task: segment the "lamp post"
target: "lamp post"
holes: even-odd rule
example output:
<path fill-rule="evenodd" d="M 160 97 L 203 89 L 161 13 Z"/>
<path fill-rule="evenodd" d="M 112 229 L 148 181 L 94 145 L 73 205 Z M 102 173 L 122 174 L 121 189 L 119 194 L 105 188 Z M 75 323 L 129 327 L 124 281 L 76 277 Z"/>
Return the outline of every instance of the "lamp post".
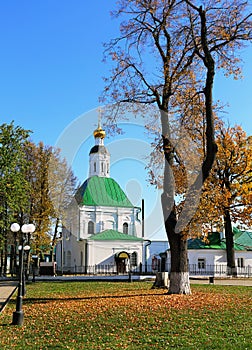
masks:
<path fill-rule="evenodd" d="M 24 283 L 23 278 L 23 266 L 24 250 L 28 250 L 31 248 L 28 246 L 24 246 L 24 245 L 26 238 L 26 234 L 35 232 L 35 226 L 32 224 L 24 224 L 21 228 L 22 235 L 21 238 L 21 243 L 18 248 L 20 253 L 19 258 L 19 276 L 18 293 L 16 303 L 16 309 L 13 313 L 12 325 L 18 325 L 22 326 L 24 317 L 24 314 L 22 308 L 23 292 L 24 288 L 23 283 Z M 10 228 L 13 233 L 15 233 L 19 231 L 21 226 L 17 223 L 13 223 Z"/>

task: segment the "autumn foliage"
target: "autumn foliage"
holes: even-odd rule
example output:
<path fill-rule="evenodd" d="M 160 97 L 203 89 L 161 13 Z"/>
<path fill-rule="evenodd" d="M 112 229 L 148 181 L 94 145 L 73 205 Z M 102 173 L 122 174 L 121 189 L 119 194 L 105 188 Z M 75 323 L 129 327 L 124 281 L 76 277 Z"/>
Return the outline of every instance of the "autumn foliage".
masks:
<path fill-rule="evenodd" d="M 209 0 L 202 2 L 188 0 L 178 1 L 148 0 L 120 0 L 113 16 L 121 18 L 120 35 L 105 45 L 105 60 L 110 60 L 112 64 L 111 76 L 105 79 L 106 84 L 102 101 L 110 104 L 105 116 L 109 124 L 114 124 L 129 111 L 143 115 L 147 124 L 159 115 L 159 136 L 158 145 L 162 151 L 164 165 L 161 201 L 165 227 L 170 248 L 171 264 L 169 293 L 190 293 L 188 269 L 186 240 L 188 236 L 190 221 L 197 208 L 199 196 L 203 183 L 207 180 L 213 165 L 217 149 L 215 139 L 213 88 L 215 83 L 215 74 L 217 70 L 222 70 L 226 76 L 232 75 L 237 79 L 241 72 L 239 52 L 251 38 L 251 17 L 247 1 L 233 0 Z M 174 119 L 183 129 L 186 116 L 191 126 L 195 123 L 201 126 L 201 133 L 204 140 L 200 168 L 186 171 L 186 165 L 174 141 L 175 137 L 172 126 Z M 183 179 L 182 186 L 186 186 L 186 178 L 196 174 L 184 195 L 184 200 L 177 207 L 175 175 L 173 169 L 175 163 L 178 164 L 180 178 Z M 156 106 L 159 111 L 153 115 L 153 109 L 149 106 Z"/>
<path fill-rule="evenodd" d="M 9 325 L 14 305 L 9 305 L 0 319 L 1 324 L 6 324 L 0 331 L 2 349 L 8 349 L 12 347 L 19 349 L 55 349 L 59 348 L 70 349 L 165 349 L 171 347 L 183 349 L 189 349 L 201 348 L 212 349 L 212 344 L 215 343 L 215 349 L 225 348 L 230 349 L 249 344 L 251 333 L 251 329 L 244 326 L 245 321 L 249 323 L 251 318 L 251 289 L 244 287 L 210 286 L 193 286 L 193 295 L 168 295 L 165 289 L 151 289 L 151 284 L 142 282 L 126 283 L 102 282 L 98 283 L 90 282 L 54 283 L 38 283 L 28 286 L 28 293 L 24 301 L 25 322 L 23 327 L 18 329 Z"/>

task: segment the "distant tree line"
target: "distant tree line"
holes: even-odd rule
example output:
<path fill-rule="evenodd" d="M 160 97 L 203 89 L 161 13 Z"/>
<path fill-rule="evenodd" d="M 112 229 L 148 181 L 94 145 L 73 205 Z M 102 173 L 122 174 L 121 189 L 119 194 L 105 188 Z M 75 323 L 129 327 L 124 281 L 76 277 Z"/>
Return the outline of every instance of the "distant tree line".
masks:
<path fill-rule="evenodd" d="M 16 267 L 17 248 L 21 238 L 21 231 L 14 234 L 10 231 L 10 227 L 13 222 L 17 222 L 21 226 L 26 223 L 33 223 L 36 229 L 32 236 L 27 237 L 27 244 L 31 246 L 32 254 L 41 255 L 45 252 L 52 251 L 57 240 L 51 232 L 57 232 L 58 225 L 64 216 L 64 211 L 68 204 L 71 200 L 76 188 L 76 179 L 72 171 L 67 164 L 66 160 L 61 158 L 59 150 L 51 146 L 45 146 L 41 141 L 37 146 L 31 139 L 31 130 L 26 130 L 19 126 L 15 126 L 13 121 L 9 124 L 4 124 L 0 125 L 0 268 L 1 275 L 5 275 L 7 271 L 7 260 L 9 255 L 10 259 L 11 269 Z"/>

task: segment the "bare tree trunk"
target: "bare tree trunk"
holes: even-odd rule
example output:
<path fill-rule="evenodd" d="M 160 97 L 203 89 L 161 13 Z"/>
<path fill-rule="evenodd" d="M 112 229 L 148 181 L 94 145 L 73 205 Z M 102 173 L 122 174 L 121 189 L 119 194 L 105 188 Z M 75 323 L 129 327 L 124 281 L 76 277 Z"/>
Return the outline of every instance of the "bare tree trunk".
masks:
<path fill-rule="evenodd" d="M 5 236 L 4 247 L 4 270 L 3 272 L 4 276 L 7 276 L 8 255 L 8 246 L 7 239 Z"/>
<path fill-rule="evenodd" d="M 4 263 L 3 254 L 3 249 L 1 249 L 0 253 L 1 257 L 0 268 L 0 275 L 2 278 L 3 274 L 3 267 Z"/>
<path fill-rule="evenodd" d="M 226 250 L 227 262 L 228 274 L 231 275 L 236 276 L 237 274 L 235 263 L 235 258 L 234 241 L 232 227 L 231 221 L 230 214 L 228 209 L 225 210 L 224 219 L 225 230 L 226 244 Z"/>
<path fill-rule="evenodd" d="M 161 198 L 164 221 L 167 236 L 170 247 L 171 261 L 171 269 L 169 278 L 170 280 L 168 294 L 191 294 L 188 267 L 187 238 L 180 232 L 176 232 L 177 218 L 175 199 L 175 182 L 172 167 L 174 160 L 174 145 L 172 145 L 170 134 L 170 127 L 168 117 L 168 102 L 169 98 L 167 97 L 167 103 L 165 107 L 161 112 L 162 137 L 163 141 L 163 147 L 165 158 L 163 189 L 163 193 Z"/>

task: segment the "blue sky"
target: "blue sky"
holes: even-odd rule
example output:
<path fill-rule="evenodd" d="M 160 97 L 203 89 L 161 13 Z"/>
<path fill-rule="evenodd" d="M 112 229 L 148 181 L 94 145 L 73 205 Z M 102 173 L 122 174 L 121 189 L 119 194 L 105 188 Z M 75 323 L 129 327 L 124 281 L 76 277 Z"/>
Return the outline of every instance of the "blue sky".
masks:
<path fill-rule="evenodd" d="M 81 182 L 86 178 L 88 166 L 88 153 L 94 139 L 90 135 L 97 122 L 97 114 L 95 110 L 99 105 L 98 99 L 103 87 L 102 77 L 108 75 L 109 67 L 102 62 L 103 43 L 117 36 L 119 22 L 110 18 L 110 12 L 115 6 L 115 0 L 94 0 L 90 1 L 76 0 L 0 0 L 0 41 L 1 45 L 0 68 L 0 123 L 8 123 L 14 120 L 16 124 L 33 131 L 32 139 L 36 142 L 42 141 L 49 145 L 59 145 L 62 140 L 71 145 L 74 139 L 81 139 L 83 131 L 83 141 L 79 141 L 79 146 L 73 161 L 73 169 Z M 139 205 L 142 196 L 146 199 L 146 212 L 150 222 L 156 222 L 154 226 L 148 225 L 148 236 L 152 238 L 165 238 L 164 232 L 161 226 L 162 218 L 158 213 L 159 194 L 147 182 L 146 177 L 144 152 L 148 153 L 149 147 L 145 144 L 142 125 L 125 125 L 126 133 L 121 137 L 105 139 L 111 152 L 112 162 L 111 174 L 129 194 L 134 204 Z M 243 51 L 244 65 L 244 80 L 236 81 L 217 75 L 213 97 L 229 104 L 226 116 L 232 124 L 236 123 L 241 124 L 248 134 L 252 135 L 252 47 Z M 139 146 L 142 151 L 134 157 L 129 149 L 126 154 L 125 138 L 134 143 L 140 142 Z M 76 120 L 80 121 L 70 139 L 65 140 L 66 130 L 70 130 Z M 121 157 L 114 161 L 113 156 L 120 146 Z M 89 123 L 84 122 L 88 119 Z"/>

